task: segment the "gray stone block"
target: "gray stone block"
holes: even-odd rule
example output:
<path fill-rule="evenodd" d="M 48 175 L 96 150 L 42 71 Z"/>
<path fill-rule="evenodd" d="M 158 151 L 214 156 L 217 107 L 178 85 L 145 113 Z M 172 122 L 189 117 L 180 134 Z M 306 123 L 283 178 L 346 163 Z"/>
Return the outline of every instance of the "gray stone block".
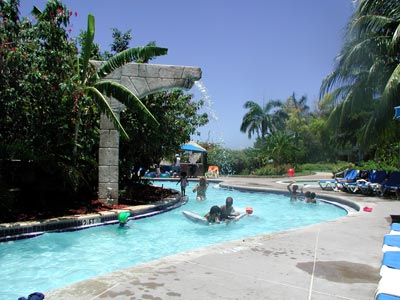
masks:
<path fill-rule="evenodd" d="M 119 148 L 99 148 L 99 166 L 118 166 L 119 152 Z"/>

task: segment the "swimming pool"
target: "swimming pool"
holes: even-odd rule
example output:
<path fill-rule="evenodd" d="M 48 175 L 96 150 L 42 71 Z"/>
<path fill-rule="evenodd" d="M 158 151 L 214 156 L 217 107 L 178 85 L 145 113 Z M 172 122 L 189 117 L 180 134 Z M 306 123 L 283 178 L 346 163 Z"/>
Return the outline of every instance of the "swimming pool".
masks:
<path fill-rule="evenodd" d="M 245 237 L 275 232 L 322 222 L 344 216 L 347 212 L 341 208 L 321 202 L 314 204 L 306 204 L 302 202 L 290 202 L 288 196 L 275 194 L 229 191 L 211 187 L 207 191 L 207 201 L 195 202 L 195 195 L 191 191 L 195 184 L 191 182 L 187 190 L 190 199 L 187 204 L 177 209 L 149 218 L 130 221 L 127 228 L 120 228 L 116 225 L 102 226 L 74 232 L 56 233 L 47 233 L 36 238 L 0 243 L 0 288 L 4 299 L 16 299 L 36 291 L 44 292 L 79 281 L 123 268 L 132 266 L 170 255 L 213 244 Z M 227 196 L 233 196 L 235 208 L 253 207 L 254 213 L 236 223 L 207 226 L 192 223 L 183 216 L 182 211 L 187 210 L 202 214 L 208 211 L 211 206 L 223 204 Z M 176 182 L 164 182 L 156 184 L 177 188 Z"/>

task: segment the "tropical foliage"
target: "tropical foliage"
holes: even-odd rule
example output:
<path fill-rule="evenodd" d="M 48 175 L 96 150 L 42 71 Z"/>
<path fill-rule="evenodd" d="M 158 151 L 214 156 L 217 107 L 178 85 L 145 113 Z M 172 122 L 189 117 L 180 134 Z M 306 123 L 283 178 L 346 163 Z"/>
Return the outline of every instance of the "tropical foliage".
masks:
<path fill-rule="evenodd" d="M 307 162 L 346 160 L 360 164 L 373 158 L 380 165 L 387 165 L 399 166 L 398 143 L 400 136 L 400 126 L 393 121 L 393 108 L 400 104 L 400 46 L 400 7 L 396 1 L 359 0 L 349 25 L 343 46 L 338 56 L 334 71 L 323 80 L 321 86 L 321 98 L 316 108 L 310 112 L 305 95 L 298 99 L 294 93 L 286 101 L 280 104 L 278 109 L 272 104 L 279 100 L 270 101 L 263 107 L 252 101 L 246 102 L 245 107 L 248 111 L 243 118 L 240 130 L 248 133 L 248 137 L 257 136 L 255 147 L 259 150 L 256 155 L 264 161 L 285 162 L 294 165 Z M 265 108 L 274 106 L 272 110 Z M 282 112 L 278 117 L 276 112 Z"/>
<path fill-rule="evenodd" d="M 73 108 L 73 99 L 74 84 L 72 79 L 75 73 L 74 64 L 76 48 L 74 44 L 69 42 L 66 27 L 69 23 L 70 13 L 65 7 L 58 3 L 50 2 L 38 17 L 37 22 L 33 23 L 25 18 L 19 19 L 18 1 L 0 1 L 1 20 L 0 27 L 0 97 L 1 101 L 0 124 L 1 156 L 22 159 L 36 159 L 56 155 L 62 156 L 71 151 L 69 137 L 72 124 L 71 119 L 71 112 Z"/>
<path fill-rule="evenodd" d="M 71 37 L 70 19 L 77 14 L 70 11 L 58 0 L 50 0 L 43 11 L 33 7 L 34 20 L 19 17 L 19 0 L 0 0 L 0 160 L 2 173 L 0 188 L 3 208 L 12 206 L 17 194 L 36 194 L 43 205 L 55 205 L 54 201 L 48 201 L 43 195 L 50 195 L 64 191 L 65 199 L 78 199 L 82 193 L 88 194 L 94 191 L 97 177 L 97 154 L 100 113 L 106 113 L 125 138 L 121 142 L 121 172 L 133 165 L 159 163 L 162 157 L 168 158 L 179 149 L 179 145 L 195 135 L 198 127 L 208 123 L 206 114 L 198 114 L 203 103 L 193 101 L 191 96 L 177 90 L 159 93 L 140 99 L 120 85 L 105 79 L 108 74 L 125 63 L 132 61 L 146 63 L 159 55 L 165 55 L 168 49 L 157 47 L 154 41 L 142 47 L 130 48 L 131 30 L 124 33 L 114 28 L 112 34 L 114 41 L 110 52 L 102 52 L 94 42 L 94 16 L 88 16 L 88 29 L 78 37 L 81 47 Z M 400 104 L 399 92 L 400 54 L 400 7 L 396 1 L 360 0 L 348 25 L 346 38 L 337 59 L 335 70 L 323 80 L 320 92 L 320 101 L 310 109 L 307 96 L 289 95 L 286 100 L 273 99 L 260 104 L 253 100 L 244 102 L 246 111 L 239 129 L 250 138 L 256 138 L 254 147 L 238 151 L 226 149 L 219 145 L 210 145 L 209 163 L 219 165 L 222 174 L 281 174 L 289 167 L 299 167 L 305 163 L 348 161 L 343 166 L 351 163 L 389 168 L 399 165 L 399 150 L 400 126 L 393 121 L 393 107 Z M 111 96 L 129 108 L 121 114 L 121 120 L 112 112 L 108 101 Z M 29 188 L 21 190 L 14 189 L 15 180 Z M 104 60 L 93 65 L 92 59 Z M 9 183 L 8 178 L 13 178 L 14 184 Z"/>
<path fill-rule="evenodd" d="M 380 145 L 391 143 L 398 140 L 399 136 L 398 126 L 392 121 L 393 115 L 393 107 L 400 104 L 399 94 L 400 90 L 400 49 L 399 45 L 400 7 L 397 1 L 391 1 L 361 0 L 347 28 L 347 38 L 337 59 L 337 65 L 334 71 L 326 77 L 321 86 L 321 94 L 325 103 L 331 103 L 333 108 L 329 118 L 329 124 L 331 128 L 336 128 L 335 138 L 343 145 L 347 144 L 364 147 L 364 151 L 376 148 Z"/>
<path fill-rule="evenodd" d="M 123 50 L 105 61 L 92 64 L 92 58 L 101 58 L 102 54 L 94 41 L 94 17 L 89 15 L 87 31 L 80 34 L 77 40 L 81 42 L 81 48 L 77 47 L 76 40 L 71 38 L 72 30 L 69 19 L 78 14 L 69 10 L 58 0 L 49 0 L 42 11 L 35 7 L 31 11 L 35 19 L 20 18 L 19 0 L 0 0 L 0 174 L 0 213 L 14 211 L 21 208 L 32 209 L 72 206 L 74 202 L 91 199 L 96 196 L 100 112 L 107 113 L 125 138 L 130 132 L 132 145 L 142 149 L 148 140 L 143 138 L 142 131 L 136 129 L 142 126 L 158 140 L 154 133 L 159 122 L 145 105 L 137 97 L 124 87 L 104 79 L 108 74 L 123 64 L 133 61 L 145 63 L 160 55 L 166 54 L 168 49 L 157 47 L 153 41 L 146 46 L 129 49 L 122 49 L 127 46 L 123 40 L 129 36 L 115 34 L 116 46 L 113 51 Z M 168 120 L 179 121 L 171 116 L 182 111 L 182 120 L 168 128 L 175 131 L 170 134 L 170 144 L 176 145 L 196 131 L 196 127 L 206 123 L 208 118 L 204 115 L 196 115 L 203 102 L 193 103 L 189 97 L 175 92 L 174 101 L 166 102 L 173 106 L 165 117 L 160 119 L 163 125 Z M 126 105 L 132 115 L 128 122 L 123 126 L 111 109 L 107 101 L 111 96 Z M 150 99 L 145 103 L 157 114 L 155 99 Z M 164 156 L 164 148 L 157 145 L 160 157 Z"/>
<path fill-rule="evenodd" d="M 76 119 L 75 110 L 75 98 L 79 96 L 75 79 L 77 54 L 76 46 L 69 38 L 69 20 L 74 14 L 58 1 L 49 1 L 43 11 L 34 8 L 33 13 L 36 17 L 34 21 L 19 16 L 19 1 L 9 1 L 1 0 L 0 5 L 0 88 L 1 107 L 0 112 L 0 150 L 1 176 L 0 187 L 4 198 L 9 199 L 3 211 L 9 211 L 17 202 L 19 207 L 39 209 L 43 206 L 49 208 L 60 205 L 65 201 L 72 201 L 84 193 L 88 193 L 95 173 L 93 168 L 96 157 L 94 147 L 97 143 L 96 132 L 98 114 L 95 107 L 88 107 L 82 113 L 85 117 L 81 124 L 81 136 L 78 142 L 85 157 L 76 173 L 80 173 L 79 187 L 71 180 L 70 171 L 73 164 L 71 154 L 75 144 L 73 140 L 74 127 Z"/>
<path fill-rule="evenodd" d="M 262 107 L 254 101 L 248 101 L 244 104 L 244 108 L 249 110 L 243 118 L 242 123 L 240 129 L 241 132 L 247 132 L 250 139 L 255 133 L 258 139 L 259 138 L 263 139 L 267 135 L 282 129 L 283 121 L 286 116 L 281 109 L 282 105 L 281 101 L 276 100 L 272 100 L 265 103 Z"/>
<path fill-rule="evenodd" d="M 254 146 L 257 151 L 253 151 L 254 159 L 251 160 L 254 164 L 243 169 L 255 170 L 271 164 L 277 169 L 279 164 L 290 164 L 293 166 L 299 163 L 310 162 L 314 162 L 328 159 L 330 154 L 326 155 L 324 151 L 314 151 L 323 148 L 322 144 L 325 138 L 321 131 L 325 129 L 325 123 L 321 122 L 322 118 L 318 116 L 315 112 L 311 113 L 309 106 L 307 104 L 307 97 L 303 96 L 298 99 L 294 92 L 286 101 L 276 100 L 272 100 L 266 103 L 262 107 L 253 101 L 247 101 L 244 106 L 249 110 L 243 118 L 241 129 L 242 133 L 247 131 L 250 138 L 254 132 L 258 135 Z M 317 139 L 318 135 L 321 139 Z"/>
<path fill-rule="evenodd" d="M 142 99 L 143 103 L 158 121 L 160 125 L 157 127 L 149 126 L 140 111 L 132 110 L 126 110 L 121 115 L 121 121 L 129 129 L 128 133 L 131 139 L 120 141 L 120 174 L 129 174 L 130 167 L 134 166 L 146 168 L 153 164 L 159 165 L 163 157 L 172 161 L 175 154 L 179 152 L 180 146 L 190 140 L 190 136 L 197 134 L 197 128 L 203 126 L 208 123 L 208 117 L 206 113 L 200 114 L 198 112 L 204 104 L 202 100 L 197 102 L 192 100 L 192 95 L 188 94 L 184 94 L 181 90 L 176 89 L 169 91 L 161 92 L 150 95 Z"/>
<path fill-rule="evenodd" d="M 143 62 L 143 58 L 154 57 L 160 55 L 165 55 L 168 49 L 151 46 L 126 49 L 107 60 L 95 69 L 89 62 L 92 53 L 95 28 L 94 16 L 88 15 L 88 26 L 84 42 L 78 75 L 78 80 L 81 92 L 77 94 L 82 96 L 83 100 L 86 102 L 91 99 L 97 105 L 101 112 L 106 114 L 112 121 L 123 137 L 128 138 L 128 135 L 110 105 L 109 101 L 106 96 L 115 98 L 129 109 L 139 111 L 143 114 L 148 117 L 147 121 L 151 121 L 158 126 L 158 122 L 143 103 L 127 88 L 121 84 L 111 80 L 107 80 L 105 77 L 118 68 L 127 63 L 138 60 Z M 82 105 L 78 102 L 81 97 L 76 97 L 77 119 L 75 130 L 75 135 L 76 141 L 79 131 L 81 109 Z M 76 146 L 74 153 L 76 155 Z"/>

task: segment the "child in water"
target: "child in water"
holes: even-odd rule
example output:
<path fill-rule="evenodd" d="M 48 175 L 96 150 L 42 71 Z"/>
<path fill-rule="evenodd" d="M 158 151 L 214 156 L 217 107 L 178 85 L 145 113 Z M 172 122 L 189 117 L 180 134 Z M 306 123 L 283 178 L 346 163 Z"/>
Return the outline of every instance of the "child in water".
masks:
<path fill-rule="evenodd" d="M 297 184 L 293 184 L 296 182 L 291 182 L 287 187 L 287 188 L 290 193 L 290 200 L 292 201 L 296 201 L 299 193 L 299 186 Z M 300 191 L 302 193 L 303 193 L 303 189 L 301 186 Z"/>
<path fill-rule="evenodd" d="M 223 221 L 228 222 L 236 217 L 240 215 L 240 213 L 236 211 L 235 210 L 233 206 L 233 198 L 231 197 L 227 197 L 225 201 L 225 205 L 223 205 L 219 208 L 221 209 L 220 215 L 220 219 Z"/>
<path fill-rule="evenodd" d="M 200 177 L 199 183 L 193 188 L 193 192 L 197 192 L 196 200 L 199 201 L 206 200 L 206 191 L 208 187 L 208 182 L 207 182 L 205 177 Z"/>
<path fill-rule="evenodd" d="M 316 195 L 315 192 L 313 192 L 307 191 L 305 194 L 305 202 L 308 203 L 316 203 L 316 198 L 315 200 Z"/>
<path fill-rule="evenodd" d="M 215 223 L 220 223 L 220 216 L 221 210 L 219 206 L 215 205 L 211 207 L 209 213 L 208 213 L 204 216 L 210 224 Z"/>
<path fill-rule="evenodd" d="M 177 182 L 177 186 L 180 182 L 181 188 L 181 192 L 182 196 L 185 196 L 186 194 L 186 187 L 189 185 L 186 172 L 181 172 L 181 175 L 179 181 Z"/>

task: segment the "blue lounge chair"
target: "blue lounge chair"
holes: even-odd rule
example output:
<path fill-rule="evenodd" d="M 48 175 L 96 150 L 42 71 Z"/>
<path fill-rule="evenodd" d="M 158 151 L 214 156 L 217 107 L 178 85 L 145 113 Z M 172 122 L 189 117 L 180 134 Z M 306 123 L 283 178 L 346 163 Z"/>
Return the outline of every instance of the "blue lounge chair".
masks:
<path fill-rule="evenodd" d="M 337 190 L 337 185 L 338 181 L 340 184 L 343 180 L 345 181 L 346 176 L 348 176 L 350 171 L 353 171 L 351 170 L 344 170 L 334 175 L 334 179 L 326 180 L 320 180 L 318 183 L 322 190 Z M 342 177 L 339 177 L 343 175 L 343 179 Z"/>
<path fill-rule="evenodd" d="M 397 247 L 400 247 L 400 235 L 392 234 L 386 234 L 384 237 L 383 244 L 385 245 Z"/>
<path fill-rule="evenodd" d="M 399 231 L 400 233 L 400 223 L 392 223 L 391 226 L 391 230 L 395 231 Z"/>
<path fill-rule="evenodd" d="M 368 170 L 364 170 L 359 172 L 359 179 L 356 179 L 356 181 L 348 182 L 343 184 L 344 189 L 347 191 L 354 193 L 358 193 L 362 192 L 361 188 L 363 183 L 364 184 L 365 184 L 369 182 L 372 176 L 373 172 L 374 171 Z"/>
<path fill-rule="evenodd" d="M 359 170 L 355 169 L 350 169 L 352 170 L 348 170 L 344 173 L 344 177 L 342 178 L 335 178 L 337 182 L 337 188 L 341 189 L 342 190 L 346 190 L 345 184 L 346 185 L 347 183 L 347 185 L 352 182 L 356 182 L 357 178 L 359 174 Z"/>
<path fill-rule="evenodd" d="M 379 293 L 379 295 L 378 293 L 375 299 L 378 300 L 400 300 L 400 296 L 397 296 L 383 293 Z"/>
<path fill-rule="evenodd" d="M 398 171 L 394 171 L 388 176 L 387 180 L 383 183 L 381 187 L 383 196 L 384 195 L 386 195 L 391 192 L 398 192 L 396 191 L 400 189 L 400 172 Z"/>
<path fill-rule="evenodd" d="M 320 180 L 318 183 L 322 190 L 335 190 L 336 188 L 336 182 L 338 182 L 334 179 L 330 180 Z"/>
<path fill-rule="evenodd" d="M 375 299 L 386 300 L 390 300 L 394 299 L 399 300 L 400 298 L 400 284 L 399 286 L 400 278 L 400 270 L 387 267 L 388 266 L 382 266 L 380 273 L 381 279 L 376 290 L 375 295 Z"/>
<path fill-rule="evenodd" d="M 399 269 L 400 269 L 400 251 L 388 251 L 384 253 L 382 261 L 382 265 L 384 265 L 390 268 Z"/>
<path fill-rule="evenodd" d="M 387 172 L 382 170 L 376 171 L 369 171 L 369 175 L 367 180 L 361 179 L 357 180 L 358 189 L 364 194 L 369 195 L 376 194 L 380 194 L 381 188 L 381 186 L 385 181 L 387 177 Z"/>
<path fill-rule="evenodd" d="M 367 182 L 367 178 L 369 179 L 372 171 L 366 170 L 361 170 L 354 176 L 354 174 L 352 174 L 353 178 L 356 180 L 348 179 L 342 184 L 342 190 L 348 192 L 355 193 L 359 193 L 361 192 L 359 183 L 362 182 Z M 357 179 L 357 178 L 361 178 L 362 179 Z"/>

